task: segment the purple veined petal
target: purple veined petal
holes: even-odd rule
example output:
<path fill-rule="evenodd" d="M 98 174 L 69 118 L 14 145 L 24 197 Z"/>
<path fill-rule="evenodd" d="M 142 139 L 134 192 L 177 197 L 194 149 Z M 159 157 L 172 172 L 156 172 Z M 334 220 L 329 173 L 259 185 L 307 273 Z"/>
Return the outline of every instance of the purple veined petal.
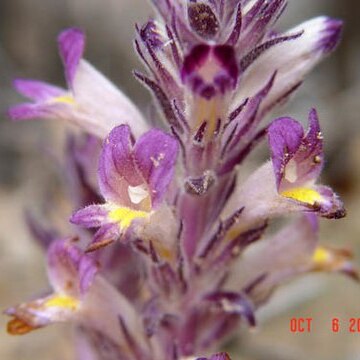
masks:
<path fill-rule="evenodd" d="M 340 41 L 343 26 L 343 22 L 342 20 L 326 17 L 324 19 L 325 25 L 324 23 L 323 32 L 319 38 L 317 44 L 318 50 L 326 54 L 334 50 Z"/>
<path fill-rule="evenodd" d="M 170 182 L 171 182 L 173 175 L 178 152 L 178 144 L 175 138 L 158 129 L 153 129 L 142 136 L 136 143 L 134 150 L 134 155 L 138 168 L 149 187 L 153 206 L 157 206 L 163 198 Z"/>
<path fill-rule="evenodd" d="M 126 124 L 130 126 L 135 137 L 138 137 L 148 130 L 149 126 L 141 113 L 128 97 L 113 84 L 108 79 L 85 60 L 81 59 L 79 63 L 73 82 L 72 87 L 73 95 L 76 102 L 83 112 L 87 114 L 87 117 L 91 117 L 96 126 L 96 131 L 91 131 L 104 139 L 114 127 L 122 124 Z M 85 122 L 78 121 L 78 125 L 87 130 L 89 125 Z"/>
<path fill-rule="evenodd" d="M 53 119 L 64 118 L 68 117 L 71 113 L 69 110 L 69 106 L 67 103 L 59 102 L 50 102 L 48 103 L 25 103 L 13 106 L 8 109 L 7 114 L 9 118 L 15 121 L 25 120 L 40 119 L 46 118 L 49 119 Z"/>
<path fill-rule="evenodd" d="M 69 87 L 72 88 L 73 86 L 73 81 L 75 77 L 80 60 L 83 56 L 85 45 L 85 35 L 81 29 L 75 28 L 69 28 L 60 33 L 58 37 L 58 41 L 59 51 L 64 65 L 65 71 L 65 76 Z"/>
<path fill-rule="evenodd" d="M 98 267 L 92 258 L 86 255 L 68 240 L 59 240 L 52 243 L 47 254 L 48 275 L 50 282 L 56 293 L 63 294 L 78 299 L 85 295 L 91 285 L 98 270 Z"/>
<path fill-rule="evenodd" d="M 38 80 L 22 79 L 14 79 L 13 85 L 16 90 L 22 95 L 34 101 L 38 101 L 39 102 L 62 96 L 67 92 L 64 89 Z"/>
<path fill-rule="evenodd" d="M 129 127 L 125 125 L 121 125 L 113 129 L 105 141 L 103 147 L 99 160 L 98 177 L 100 191 L 107 201 L 119 205 L 132 207 L 132 203 L 129 194 L 129 186 L 135 187 L 143 184 L 144 180 L 137 169 L 132 152 L 132 135 Z"/>
<path fill-rule="evenodd" d="M 21 120 L 25 120 L 48 117 L 49 112 L 47 108 L 47 107 L 40 104 L 26 103 L 25 103 L 13 106 L 8 109 L 7 114 L 9 118 L 15 121 Z"/>
<path fill-rule="evenodd" d="M 70 218 L 70 222 L 74 224 L 83 226 L 87 228 L 92 228 L 99 227 L 107 223 L 107 218 L 109 211 L 108 205 L 90 205 L 86 207 L 75 212 Z"/>
<path fill-rule="evenodd" d="M 304 135 L 302 125 L 292 118 L 285 117 L 274 120 L 268 128 L 268 136 L 271 154 L 272 163 L 273 163 L 277 187 L 279 188 L 284 176 L 286 177 L 285 168 L 288 163 L 292 158 L 299 148 Z"/>
<path fill-rule="evenodd" d="M 316 110 L 312 109 L 309 114 L 309 121 L 308 130 L 301 142 L 301 146 L 294 156 L 292 165 L 296 170 L 296 180 L 292 182 L 292 186 L 304 184 L 313 181 L 319 177 L 324 164 L 323 143 L 323 139 Z M 288 165 L 291 169 L 291 164 Z M 282 187 L 286 189 L 286 186 Z"/>
<path fill-rule="evenodd" d="M 265 110 L 269 109 L 276 104 L 292 89 L 304 79 L 305 75 L 327 55 L 329 51 L 334 49 L 339 41 L 342 26 L 340 21 L 323 16 L 309 20 L 281 35 L 285 36 L 299 33 L 303 31 L 302 35 L 295 39 L 277 44 L 272 47 L 262 54 L 247 70 L 244 74 L 241 80 L 241 87 L 236 97 L 238 103 L 243 99 L 250 96 L 256 92 L 261 84 L 263 84 L 276 69 L 278 72 L 277 77 L 269 96 L 261 107 Z"/>

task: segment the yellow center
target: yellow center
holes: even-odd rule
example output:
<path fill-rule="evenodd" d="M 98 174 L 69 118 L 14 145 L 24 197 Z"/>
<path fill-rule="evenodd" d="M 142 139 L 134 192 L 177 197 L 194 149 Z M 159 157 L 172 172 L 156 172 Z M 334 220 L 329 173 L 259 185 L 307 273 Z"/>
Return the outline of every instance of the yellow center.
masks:
<path fill-rule="evenodd" d="M 142 218 L 146 218 L 151 214 L 148 212 L 138 210 L 134 210 L 126 207 L 119 207 L 114 210 L 110 211 L 109 215 L 108 215 L 110 220 L 114 222 L 119 223 L 119 226 L 123 229 L 124 229 L 128 228 L 131 224 L 133 220 Z"/>
<path fill-rule="evenodd" d="M 313 205 L 317 202 L 319 202 L 322 200 L 322 196 L 316 191 L 312 189 L 308 188 L 295 188 L 293 189 L 286 190 L 282 192 L 281 191 L 281 195 L 285 197 L 289 198 L 305 203 L 312 205 Z"/>
<path fill-rule="evenodd" d="M 75 101 L 74 98 L 70 95 L 64 95 L 62 96 L 56 97 L 52 99 L 53 102 L 58 103 L 62 103 L 70 105 L 75 105 Z"/>
<path fill-rule="evenodd" d="M 43 304 L 47 307 L 57 307 L 64 308 L 72 310 L 76 310 L 79 304 L 79 300 L 76 299 L 70 296 L 64 295 L 54 295 Z"/>

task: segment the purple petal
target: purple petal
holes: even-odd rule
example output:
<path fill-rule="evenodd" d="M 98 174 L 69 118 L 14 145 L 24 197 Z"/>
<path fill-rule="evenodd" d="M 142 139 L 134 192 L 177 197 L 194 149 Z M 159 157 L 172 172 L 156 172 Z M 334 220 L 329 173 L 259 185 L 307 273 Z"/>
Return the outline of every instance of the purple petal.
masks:
<path fill-rule="evenodd" d="M 41 104 L 24 103 L 22 104 L 16 105 L 9 108 L 7 112 L 8 117 L 13 120 L 17 121 L 18 120 L 25 120 L 48 117 L 49 113 L 49 107 L 45 106 Z"/>
<path fill-rule="evenodd" d="M 16 79 L 13 83 L 14 88 L 22 95 L 32 100 L 37 101 L 45 101 L 49 99 L 61 96 L 65 93 L 65 90 L 56 86 L 51 85 L 41 81 L 24 79 Z"/>
<path fill-rule="evenodd" d="M 155 205 L 161 201 L 173 176 L 174 168 L 178 151 L 178 144 L 175 138 L 158 129 L 153 129 L 144 134 L 137 142 L 134 149 L 134 155 L 138 167 L 142 175 L 149 186 L 151 193 L 152 204 Z"/>
<path fill-rule="evenodd" d="M 196 45 L 185 58 L 183 67 L 181 71 L 181 78 L 194 92 L 207 99 L 213 98 L 217 91 L 224 93 L 227 89 L 232 88 L 236 85 L 239 71 L 235 55 L 234 48 L 228 45 L 220 45 L 212 46 L 205 44 Z"/>
<path fill-rule="evenodd" d="M 54 119 L 65 118 L 69 116 L 69 105 L 65 103 L 58 102 L 54 103 L 23 103 L 9 108 L 7 112 L 7 116 L 11 119 L 15 121 L 21 120 L 42 119 L 44 118 L 49 119 Z"/>
<path fill-rule="evenodd" d="M 106 200 L 119 205 L 127 206 L 131 206 L 131 202 L 129 198 L 128 189 L 129 185 L 136 186 L 143 184 L 143 178 L 139 173 L 134 162 L 132 151 L 132 136 L 129 126 L 125 125 L 121 125 L 113 129 L 104 143 L 102 152 L 100 156 L 98 173 L 99 175 L 99 186 L 102 194 Z"/>
<path fill-rule="evenodd" d="M 69 221 L 74 224 L 83 226 L 87 228 L 99 227 L 106 223 L 107 216 L 109 211 L 104 205 L 91 205 L 79 210 L 72 215 Z"/>
<path fill-rule="evenodd" d="M 64 293 L 77 298 L 85 293 L 91 285 L 98 268 L 96 264 L 92 258 L 86 255 L 84 255 L 82 251 L 67 240 L 58 240 L 51 245 L 48 251 L 47 257 L 48 265 L 48 273 L 49 279 L 56 292 L 60 293 Z"/>
<path fill-rule="evenodd" d="M 318 49 L 319 49 L 325 54 L 326 54 L 334 50 L 339 43 L 340 42 L 343 25 L 343 23 L 341 20 L 329 18 L 325 18 L 324 23 L 325 21 L 324 28 L 321 35 L 322 35 L 317 44 Z"/>
<path fill-rule="evenodd" d="M 299 149 L 294 156 L 294 160 L 296 164 L 297 172 L 297 183 L 302 184 L 315 179 L 320 175 L 324 163 L 323 146 L 323 138 L 321 132 L 316 110 L 312 109 L 309 115 L 309 128 L 307 133 L 302 141 Z"/>
<path fill-rule="evenodd" d="M 58 37 L 58 42 L 59 50 L 65 69 L 65 76 L 69 87 L 72 87 L 72 85 L 76 72 L 79 62 L 83 54 L 85 45 L 85 35 L 80 29 L 76 28 L 72 28 L 62 31 Z"/>
<path fill-rule="evenodd" d="M 272 160 L 276 179 L 278 189 L 283 178 L 286 164 L 288 163 L 300 146 L 304 135 L 302 125 L 291 118 L 284 117 L 274 120 L 269 127 L 268 132 L 268 136 Z"/>

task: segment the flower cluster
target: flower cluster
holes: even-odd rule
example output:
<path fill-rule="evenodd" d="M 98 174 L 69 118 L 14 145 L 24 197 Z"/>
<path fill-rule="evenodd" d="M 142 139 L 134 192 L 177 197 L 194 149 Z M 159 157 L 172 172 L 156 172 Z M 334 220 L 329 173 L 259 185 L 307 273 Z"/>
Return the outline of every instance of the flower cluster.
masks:
<path fill-rule="evenodd" d="M 305 75 L 338 44 L 342 21 L 319 16 L 281 34 L 273 29 L 275 23 L 286 7 L 287 0 L 152 0 L 158 15 L 141 26 L 136 26 L 135 48 L 146 69 L 146 74 L 135 71 L 134 76 L 151 91 L 157 111 L 156 128 L 152 128 L 132 102 L 84 59 L 85 35 L 80 29 L 72 28 L 63 31 L 58 38 L 59 50 L 63 61 L 68 90 L 38 81 L 19 79 L 15 81 L 16 89 L 32 101 L 11 107 L 8 115 L 16 121 L 42 117 L 71 122 L 83 129 L 83 134 L 72 135 L 66 146 L 67 171 L 74 212 L 70 217 L 72 236 L 43 228 L 32 216 L 29 220 L 30 229 L 46 248 L 49 279 L 54 291 L 49 295 L 8 309 L 6 313 L 12 317 L 8 324 L 9 334 L 22 334 L 55 322 L 69 321 L 75 325 L 79 359 L 171 360 L 190 359 L 216 351 L 223 341 L 235 331 L 242 319 L 251 326 L 256 326 L 255 312 L 279 285 L 301 274 L 315 271 L 342 272 L 358 279 L 348 251 L 318 245 L 318 217 L 339 219 L 346 214 L 342 202 L 332 189 L 317 182 L 324 164 L 323 139 L 316 110 L 309 111 L 308 129 L 288 116 L 268 122 L 264 120 L 273 109 L 284 103 L 301 84 Z M 254 147 L 266 140 L 272 157 L 244 180 L 242 164 Z M 291 215 L 290 223 L 275 233 L 265 231 L 274 219 Z M 209 356 L 210 360 L 230 359 L 224 352 Z"/>

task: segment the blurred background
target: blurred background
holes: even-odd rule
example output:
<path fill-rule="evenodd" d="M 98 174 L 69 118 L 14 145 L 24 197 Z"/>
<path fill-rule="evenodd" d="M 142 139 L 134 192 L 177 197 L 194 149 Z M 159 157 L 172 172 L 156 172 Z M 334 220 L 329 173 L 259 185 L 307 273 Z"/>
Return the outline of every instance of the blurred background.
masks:
<path fill-rule="evenodd" d="M 59 187 L 57 154 L 61 153 L 66 129 L 59 123 L 42 121 L 11 123 L 4 115 L 8 106 L 21 100 L 10 86 L 13 77 L 27 77 L 45 80 L 60 85 L 64 85 L 62 66 L 58 57 L 55 38 L 62 28 L 75 25 L 86 30 L 88 40 L 86 57 L 135 101 L 143 109 L 149 101 L 148 95 L 132 77 L 131 70 L 141 66 L 132 49 L 134 23 L 144 21 L 151 12 L 150 6 L 143 0 L 0 0 L 0 250 L 0 309 L 30 298 L 48 288 L 42 252 L 28 234 L 23 217 L 25 208 L 35 211 L 43 207 L 45 198 Z M 295 98 L 281 113 L 304 119 L 310 107 L 317 106 L 324 131 L 327 163 L 322 180 L 333 187 L 344 199 L 348 212 L 347 218 L 339 221 L 321 221 L 321 242 L 354 249 L 356 264 L 360 266 L 360 141 L 360 2 L 355 0 L 289 0 L 289 6 L 279 25 L 281 29 L 289 28 L 311 17 L 324 14 L 343 19 L 346 25 L 341 46 L 309 76 Z M 259 312 L 259 326 L 255 332 L 244 331 L 231 345 L 233 360 L 341 360 L 360 360 L 360 334 L 348 333 L 348 318 L 360 317 L 360 285 L 342 276 L 311 275 L 279 290 L 270 303 Z M 0 315 L 0 360 L 73 360 L 71 348 L 71 332 L 67 331 L 68 327 L 59 325 L 35 332 L 24 337 L 11 337 L 5 333 L 6 317 Z M 289 325 L 291 317 L 313 318 L 313 331 L 309 334 L 292 334 Z M 344 325 L 339 333 L 333 334 L 330 326 L 332 317 L 338 317 Z M 43 156 L 44 148 L 54 156 Z M 57 197 L 52 194 L 50 200 L 57 201 Z"/>

